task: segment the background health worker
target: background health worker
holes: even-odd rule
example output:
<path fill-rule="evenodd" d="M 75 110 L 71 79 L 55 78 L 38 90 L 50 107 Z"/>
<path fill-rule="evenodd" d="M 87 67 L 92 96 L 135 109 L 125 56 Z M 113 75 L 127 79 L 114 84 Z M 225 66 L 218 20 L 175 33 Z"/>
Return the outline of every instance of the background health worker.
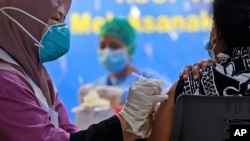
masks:
<path fill-rule="evenodd" d="M 134 72 L 147 78 L 152 78 L 159 79 L 165 82 L 167 82 L 165 78 L 155 71 L 151 69 L 145 68 L 146 69 L 141 68 L 137 68 L 132 65 L 132 57 L 136 50 L 136 31 L 131 25 L 127 19 L 122 17 L 115 17 L 111 20 L 107 20 L 101 28 L 100 30 L 99 37 L 98 58 L 100 64 L 107 70 L 109 74 L 100 78 L 91 84 L 84 85 L 79 89 L 80 99 L 87 94 L 90 89 L 96 89 L 100 96 L 111 100 L 111 104 L 114 105 L 124 104 L 127 98 L 129 87 L 139 79 L 130 74 Z"/>

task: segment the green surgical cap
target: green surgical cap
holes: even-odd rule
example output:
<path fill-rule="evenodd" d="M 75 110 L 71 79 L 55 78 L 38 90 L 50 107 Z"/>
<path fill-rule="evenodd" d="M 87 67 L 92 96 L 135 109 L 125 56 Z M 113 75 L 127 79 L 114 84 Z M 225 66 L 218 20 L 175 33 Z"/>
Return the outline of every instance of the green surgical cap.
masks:
<path fill-rule="evenodd" d="M 136 37 L 136 33 L 135 29 L 131 26 L 127 19 L 123 18 L 120 18 L 116 17 L 111 20 L 106 22 L 101 28 L 99 35 L 100 37 L 107 36 L 112 36 L 117 38 L 123 42 L 126 46 L 128 50 L 131 55 L 134 53 L 135 49 L 136 40 L 135 42 Z"/>

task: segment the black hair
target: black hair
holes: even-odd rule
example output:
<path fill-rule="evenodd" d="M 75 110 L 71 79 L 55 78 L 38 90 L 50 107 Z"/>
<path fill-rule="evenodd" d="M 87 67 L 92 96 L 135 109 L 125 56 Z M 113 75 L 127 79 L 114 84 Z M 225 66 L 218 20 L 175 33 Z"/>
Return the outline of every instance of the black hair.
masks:
<path fill-rule="evenodd" d="M 215 26 L 216 25 L 219 32 L 219 36 L 226 44 L 229 48 L 241 47 L 245 47 L 250 46 L 250 0 L 214 0 L 212 4 L 212 14 L 214 22 Z"/>

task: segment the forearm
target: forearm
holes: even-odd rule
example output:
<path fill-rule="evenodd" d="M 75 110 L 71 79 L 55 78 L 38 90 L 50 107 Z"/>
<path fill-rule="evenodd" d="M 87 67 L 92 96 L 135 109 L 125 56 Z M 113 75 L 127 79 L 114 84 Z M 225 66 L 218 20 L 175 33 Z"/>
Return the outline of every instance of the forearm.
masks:
<path fill-rule="evenodd" d="M 126 141 L 134 141 L 138 139 L 140 139 L 142 138 L 132 133 L 126 131 L 130 126 L 129 125 L 125 119 L 120 115 L 118 113 L 118 117 L 120 121 L 122 128 L 123 136 L 123 140 Z"/>
<path fill-rule="evenodd" d="M 126 131 L 129 127 L 129 125 L 127 121 L 120 115 L 118 114 L 117 116 L 120 122 L 122 131 Z"/>
<path fill-rule="evenodd" d="M 141 138 L 131 133 L 129 133 L 126 131 L 129 127 L 129 125 L 123 117 L 118 114 L 117 117 L 113 117 L 98 124 L 94 125 L 93 125 L 86 130 L 75 133 L 72 133 L 70 136 L 70 141 L 94 141 L 92 140 L 104 141 L 108 140 L 109 141 L 131 141 Z"/>
<path fill-rule="evenodd" d="M 80 132 L 70 134 L 70 141 L 95 141 L 93 140 L 100 141 L 107 141 L 105 140 L 112 141 L 123 141 L 123 137 L 122 130 L 124 130 L 128 128 L 125 121 L 124 123 L 122 119 L 120 122 L 120 118 L 116 116 L 114 116 L 110 118 L 97 124 L 90 126 L 87 130 L 79 131 Z"/>

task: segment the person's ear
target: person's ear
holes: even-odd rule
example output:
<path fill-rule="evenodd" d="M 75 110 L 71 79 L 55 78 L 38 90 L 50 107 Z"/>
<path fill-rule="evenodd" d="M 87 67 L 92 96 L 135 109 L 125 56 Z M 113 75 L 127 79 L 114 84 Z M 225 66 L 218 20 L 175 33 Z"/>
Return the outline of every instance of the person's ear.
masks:
<path fill-rule="evenodd" d="M 211 33 L 210 38 L 211 36 L 211 43 L 212 45 L 216 44 L 219 40 L 219 31 L 216 25 L 214 24 L 213 24 Z"/>
<path fill-rule="evenodd" d="M 130 61 L 131 61 L 131 56 L 127 47 L 125 47 L 127 59 Z"/>

